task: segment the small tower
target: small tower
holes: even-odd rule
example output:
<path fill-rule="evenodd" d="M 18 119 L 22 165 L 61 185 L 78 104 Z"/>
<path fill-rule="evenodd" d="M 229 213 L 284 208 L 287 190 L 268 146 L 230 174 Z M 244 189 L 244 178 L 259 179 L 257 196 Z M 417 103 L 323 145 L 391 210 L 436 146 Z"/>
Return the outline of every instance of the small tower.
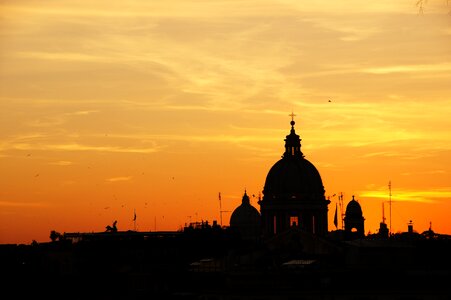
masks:
<path fill-rule="evenodd" d="M 411 234 L 414 232 L 413 227 L 413 222 L 411 219 L 408 224 L 408 233 Z"/>
<path fill-rule="evenodd" d="M 353 195 L 352 200 L 348 204 L 346 208 L 345 216 L 344 220 L 345 224 L 345 239 L 356 239 L 364 237 L 364 219 L 361 207 L 359 203 L 355 200 Z"/>

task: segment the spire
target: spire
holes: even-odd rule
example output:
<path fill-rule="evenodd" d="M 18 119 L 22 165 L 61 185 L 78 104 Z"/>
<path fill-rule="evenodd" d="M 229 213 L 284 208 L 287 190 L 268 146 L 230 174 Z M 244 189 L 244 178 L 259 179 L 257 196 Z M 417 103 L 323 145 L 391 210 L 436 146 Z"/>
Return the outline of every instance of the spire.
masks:
<path fill-rule="evenodd" d="M 248 195 L 247 194 L 246 188 L 242 199 L 242 204 L 246 204 L 248 205 L 250 204 L 250 200 Z"/>
<path fill-rule="evenodd" d="M 295 124 L 294 117 L 296 116 L 293 112 L 289 115 L 292 119 L 290 123 L 291 127 L 290 134 L 286 136 L 285 143 L 285 152 L 283 156 L 284 158 L 289 157 L 304 157 L 303 153 L 301 151 L 301 140 L 299 136 L 295 132 L 294 126 Z"/>

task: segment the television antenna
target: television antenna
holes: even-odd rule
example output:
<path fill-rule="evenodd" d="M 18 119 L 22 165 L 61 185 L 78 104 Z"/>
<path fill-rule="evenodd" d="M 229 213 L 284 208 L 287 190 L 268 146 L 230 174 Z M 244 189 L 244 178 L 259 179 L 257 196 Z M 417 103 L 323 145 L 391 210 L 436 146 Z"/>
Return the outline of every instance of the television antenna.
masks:
<path fill-rule="evenodd" d="M 391 236 L 392 232 L 392 196 L 391 183 L 391 179 L 388 184 L 389 190 L 389 236 Z"/>
<path fill-rule="evenodd" d="M 218 195 L 219 203 L 219 207 L 220 211 L 219 209 L 220 215 L 220 225 L 222 228 L 223 224 L 222 219 L 222 214 L 225 212 L 229 212 L 231 211 L 223 210 L 222 209 L 222 202 L 221 197 L 221 193 L 220 191 Z"/>
<path fill-rule="evenodd" d="M 344 206 L 343 199 L 344 201 L 344 196 L 342 192 L 340 192 L 340 194 L 338 196 L 338 200 L 340 208 L 341 221 L 341 225 L 342 231 L 344 228 L 344 217 L 345 215 L 344 210 Z"/>

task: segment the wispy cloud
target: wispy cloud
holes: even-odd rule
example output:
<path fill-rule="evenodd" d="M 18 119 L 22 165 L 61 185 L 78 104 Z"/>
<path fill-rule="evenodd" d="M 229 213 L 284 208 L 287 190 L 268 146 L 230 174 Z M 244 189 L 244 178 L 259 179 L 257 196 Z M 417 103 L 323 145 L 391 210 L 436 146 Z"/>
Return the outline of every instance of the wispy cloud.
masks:
<path fill-rule="evenodd" d="M 428 64 L 406 65 L 397 65 L 382 67 L 374 67 L 361 70 L 366 73 L 375 74 L 383 74 L 398 73 L 421 72 L 447 72 L 451 71 L 451 63 L 443 63 L 439 64 Z"/>
<path fill-rule="evenodd" d="M 51 1 L 51 5 L 44 5 L 31 7 L 19 4 L 9 4 L 3 6 L 13 12 L 35 15 L 44 15 L 63 16 L 67 18 L 87 17 L 106 18 L 117 18 L 168 17 L 204 17 L 207 15 L 212 18 L 222 16 L 225 14 L 232 16 L 260 16 L 264 15 L 293 13 L 293 10 L 284 9 L 286 6 L 273 1 L 247 1 L 243 3 L 239 3 L 241 9 L 236 9 L 237 1 L 195 1 L 173 0 L 163 2 L 157 1 L 129 3 L 105 6 L 102 1 L 93 1 L 88 5 L 81 5 L 73 4 L 64 6 L 65 2 L 59 5 Z"/>
<path fill-rule="evenodd" d="M 362 158 L 383 157 L 389 157 L 401 159 L 406 160 L 410 160 L 423 159 L 428 157 L 432 157 L 436 154 L 430 152 L 414 151 L 417 149 L 409 149 L 409 151 L 404 150 L 406 149 L 398 148 L 398 150 L 386 151 L 371 152 L 361 155 Z"/>
<path fill-rule="evenodd" d="M 91 114 L 99 112 L 99 110 L 81 110 L 77 111 L 60 113 L 59 114 L 55 113 L 51 115 L 43 116 L 39 116 L 32 120 L 26 121 L 26 124 L 30 127 L 42 128 L 47 127 L 51 127 L 60 126 L 66 123 L 68 120 L 78 116 L 87 116 Z M 59 101 L 60 106 L 64 107 L 65 104 L 61 104 L 61 101 Z"/>
<path fill-rule="evenodd" d="M 74 164 L 73 162 L 69 161 L 55 161 L 57 162 L 52 162 L 48 164 L 54 165 L 61 166 L 69 166 Z"/>
<path fill-rule="evenodd" d="M 0 201 L 0 206 L 7 207 L 39 207 L 46 206 L 46 204 L 42 202 L 29 202 L 11 201 Z"/>
<path fill-rule="evenodd" d="M 392 201 L 407 202 L 438 203 L 440 200 L 451 199 L 451 186 L 447 189 L 425 190 L 407 190 L 397 189 L 392 191 Z M 386 188 L 384 190 L 362 191 L 359 193 L 362 198 L 373 198 L 383 200 L 388 200 L 388 192 Z"/>
<path fill-rule="evenodd" d="M 99 112 L 99 110 L 80 110 L 82 111 L 78 111 L 67 113 L 64 114 L 66 115 L 88 115 Z"/>
<path fill-rule="evenodd" d="M 111 146 L 97 146 L 74 143 L 62 144 L 41 144 L 19 143 L 14 143 L 7 145 L 0 145 L 0 151 L 15 150 L 22 150 L 27 151 L 31 150 L 46 151 L 87 151 L 102 152 L 125 153 L 154 153 L 160 151 L 160 147 L 149 147 L 135 148 L 131 147 Z"/>
<path fill-rule="evenodd" d="M 442 169 L 438 169 L 438 170 L 419 171 L 409 172 L 404 172 L 400 174 L 404 176 L 421 175 L 440 175 L 449 173 L 447 171 Z"/>
<path fill-rule="evenodd" d="M 106 181 L 111 182 L 126 181 L 130 181 L 132 178 L 132 176 L 122 176 L 120 177 L 115 177 L 106 179 Z"/>
<path fill-rule="evenodd" d="M 105 152 L 128 153 L 154 153 L 159 151 L 159 147 L 139 148 L 132 148 L 116 146 L 98 146 L 86 145 L 75 143 L 70 144 L 61 144 L 43 145 L 40 147 L 34 147 L 34 145 L 28 145 L 29 148 L 25 145 L 22 145 L 21 149 L 32 149 L 42 150 L 67 151 L 86 151 Z"/>
<path fill-rule="evenodd" d="M 104 57 L 86 54 L 81 53 L 61 52 L 19 52 L 14 55 L 21 58 L 27 58 L 47 60 L 65 61 L 88 62 L 112 62 L 112 60 L 107 57 Z"/>

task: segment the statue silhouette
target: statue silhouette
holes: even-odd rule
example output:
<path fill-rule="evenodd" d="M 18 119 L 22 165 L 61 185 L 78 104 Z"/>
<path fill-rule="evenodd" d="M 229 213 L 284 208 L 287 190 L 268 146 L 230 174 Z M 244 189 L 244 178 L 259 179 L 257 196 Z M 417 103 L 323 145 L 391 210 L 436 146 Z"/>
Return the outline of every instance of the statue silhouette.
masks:
<path fill-rule="evenodd" d="M 112 226 L 108 225 L 106 227 L 106 232 L 117 232 L 117 230 L 116 223 L 117 225 L 117 220 L 114 221 Z"/>

